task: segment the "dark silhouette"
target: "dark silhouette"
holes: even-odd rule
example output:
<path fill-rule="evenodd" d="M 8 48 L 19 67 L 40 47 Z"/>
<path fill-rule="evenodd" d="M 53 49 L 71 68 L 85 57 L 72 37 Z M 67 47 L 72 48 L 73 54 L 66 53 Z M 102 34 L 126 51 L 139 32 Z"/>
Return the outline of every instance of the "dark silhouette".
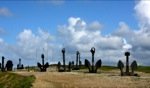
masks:
<path fill-rule="evenodd" d="M 79 69 L 81 69 L 82 61 L 81 63 L 80 56 L 80 52 L 78 56 L 79 56 Z"/>
<path fill-rule="evenodd" d="M 1 71 L 4 72 L 5 71 L 4 64 L 4 59 L 5 59 L 3 55 L 2 58 L 2 64 Z"/>
<path fill-rule="evenodd" d="M 63 59 L 63 63 L 64 71 L 66 71 L 65 60 L 65 48 L 62 49 Z"/>
<path fill-rule="evenodd" d="M 48 67 L 49 67 L 49 63 L 47 62 L 48 63 L 44 64 L 44 54 L 41 54 L 42 61 L 42 65 L 38 62 L 37 61 L 37 66 L 40 68 L 41 72 L 45 72 Z"/>
<path fill-rule="evenodd" d="M 73 70 L 74 66 L 74 61 L 72 61 L 71 63 L 71 67 Z"/>
<path fill-rule="evenodd" d="M 81 63 L 80 58 L 80 54 L 78 50 L 76 53 L 76 66 L 73 68 L 71 69 L 75 70 L 79 70 L 80 68 L 80 61 Z M 73 64 L 74 66 L 74 63 Z"/>
<path fill-rule="evenodd" d="M 61 64 L 59 60 L 57 67 L 59 72 L 61 70 L 61 68 L 60 70 Z"/>
<path fill-rule="evenodd" d="M 68 69 L 69 73 L 71 70 L 71 66 L 72 66 L 71 62 L 69 62 Z"/>
<path fill-rule="evenodd" d="M 89 61 L 86 59 L 85 60 L 85 65 L 89 70 L 90 73 L 97 73 L 97 69 L 100 68 L 102 63 L 101 60 L 98 60 L 95 65 L 95 66 L 94 66 L 94 58 L 95 48 L 93 46 L 90 51 L 91 51 L 92 55 L 92 69 L 90 69 L 91 65 Z M 96 67 L 95 70 L 93 69 L 95 68 L 93 67 Z"/>
<path fill-rule="evenodd" d="M 123 71 L 124 65 L 120 59 L 117 66 L 119 68 L 121 72 L 121 76 L 123 76 Z"/>
<path fill-rule="evenodd" d="M 135 60 L 131 63 L 131 67 L 130 65 L 133 75 L 134 73 L 134 71 L 137 70 L 137 62 Z"/>
<path fill-rule="evenodd" d="M 10 60 L 8 60 L 5 67 L 7 68 L 7 71 L 12 71 L 13 66 L 13 62 Z"/>
<path fill-rule="evenodd" d="M 137 70 L 137 62 L 135 60 L 131 63 L 131 67 L 130 65 L 132 71 L 130 73 L 129 70 L 129 60 L 130 52 L 125 52 L 126 60 L 126 72 L 123 72 L 124 65 L 123 64 L 121 60 L 118 61 L 118 65 L 116 66 L 120 69 L 121 73 L 121 76 L 132 76 L 136 75 L 137 76 L 139 74 L 134 74 L 134 71 Z"/>
<path fill-rule="evenodd" d="M 129 73 L 129 59 L 130 53 L 128 52 L 125 53 L 126 59 L 126 73 Z"/>
<path fill-rule="evenodd" d="M 23 63 L 22 65 L 21 63 L 21 59 L 19 57 L 19 64 L 17 65 L 17 69 L 24 69 Z"/>
<path fill-rule="evenodd" d="M 0 64 L 0 70 L 1 68 L 1 62 Z"/>
<path fill-rule="evenodd" d="M 78 65 L 78 57 L 79 59 L 78 55 L 80 54 L 78 50 L 76 53 L 76 68 L 80 67 Z"/>
<path fill-rule="evenodd" d="M 57 67 L 58 68 L 58 72 L 64 72 L 69 71 L 70 72 L 71 71 L 72 63 L 72 62 L 69 62 L 68 66 L 68 70 L 66 69 L 65 60 L 65 48 L 62 49 L 63 61 L 63 69 L 59 60 Z M 75 62 L 73 62 L 73 63 L 74 63 Z"/>

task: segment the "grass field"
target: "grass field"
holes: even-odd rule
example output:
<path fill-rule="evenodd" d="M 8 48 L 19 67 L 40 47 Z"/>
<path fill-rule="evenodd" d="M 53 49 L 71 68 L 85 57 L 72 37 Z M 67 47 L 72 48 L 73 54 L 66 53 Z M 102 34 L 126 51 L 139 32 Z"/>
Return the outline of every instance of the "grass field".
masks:
<path fill-rule="evenodd" d="M 30 88 L 31 85 L 32 87 L 32 82 L 34 82 L 35 78 L 35 76 L 34 75 L 28 76 L 23 76 L 21 75 L 8 72 L 0 72 L 0 88 Z"/>
<path fill-rule="evenodd" d="M 98 73 L 107 73 L 108 72 L 109 74 L 109 71 L 114 70 L 116 70 L 121 71 L 115 66 L 102 66 L 102 67 L 98 69 Z M 150 66 L 138 66 L 138 68 L 139 69 L 135 70 L 139 72 L 150 73 Z M 82 67 L 82 69 L 80 70 L 73 70 L 73 72 L 83 72 L 81 73 L 85 72 L 83 73 L 88 73 L 88 69 L 86 67 Z M 125 68 L 124 69 L 125 71 Z"/>
<path fill-rule="evenodd" d="M 141 72 L 150 73 L 150 66 L 138 66 L 138 67 L 137 71 Z"/>
<path fill-rule="evenodd" d="M 31 74 L 27 76 L 18 74 L 11 72 L 0 72 L 0 88 L 28 88 L 32 87 L 32 85 L 35 80 L 35 76 L 41 77 L 43 76 L 44 78 L 39 79 L 42 80 L 44 79 L 49 80 L 50 80 L 49 77 L 54 77 L 50 75 L 52 75 L 55 75 L 56 77 L 58 76 L 58 78 L 60 74 L 61 76 L 61 73 L 58 72 L 54 73 L 56 74 L 54 74 L 50 72 L 43 73 L 37 72 L 36 71 L 33 75 L 32 72 L 25 71 L 27 72 L 24 73 L 31 73 Z M 101 75 L 99 76 L 107 74 L 106 77 L 111 74 L 111 75 L 115 74 L 114 77 L 119 75 L 120 74 L 120 70 L 115 66 L 101 66 L 103 67 L 99 68 L 97 72 L 98 72 L 98 75 Z M 138 66 L 138 67 L 137 71 L 140 72 L 148 73 L 149 75 L 150 71 L 150 66 Z M 72 70 L 72 72 L 78 72 L 78 74 L 83 73 L 84 73 L 86 74 L 82 76 L 90 75 L 89 76 L 91 75 L 85 73 L 88 73 L 88 69 L 84 66 L 83 65 L 81 70 Z M 73 75 L 72 74 L 67 73 L 65 74 L 67 78 L 69 75 L 69 77 Z M 35 68 L 36 67 L 33 67 L 29 68 L 29 70 L 34 70 Z M 50 76 L 47 77 L 48 79 L 45 78 L 45 76 L 44 74 L 46 74 Z M 142 74 L 143 76 L 141 77 L 145 76 L 147 76 Z M 57 73 L 59 74 L 57 75 L 56 75 Z M 74 75 L 77 76 L 79 75 Z M 93 79 L 94 80 L 97 78 Z M 63 74 L 64 74 L 63 72 L 62 75 Z M 53 81 L 52 79 L 51 81 Z M 36 74 L 38 75 L 35 75 Z"/>
<path fill-rule="evenodd" d="M 116 70 L 120 70 L 115 66 L 103 66 L 98 69 L 98 70 L 103 71 L 107 72 L 106 71 Z M 137 71 L 141 72 L 150 73 L 150 66 L 138 66 L 138 67 Z M 71 70 L 74 72 L 84 72 L 84 70 L 86 74 L 88 71 L 88 70 L 83 64 L 81 67 L 81 71 L 79 70 Z M 26 69 L 32 70 L 36 70 L 36 67 L 34 66 L 32 67 L 28 67 L 30 68 L 26 67 Z M 51 65 L 55 67 L 57 67 L 57 65 L 56 65 Z M 125 69 L 125 68 L 124 67 L 124 69 Z M 51 67 L 51 66 L 50 66 L 50 67 Z"/>

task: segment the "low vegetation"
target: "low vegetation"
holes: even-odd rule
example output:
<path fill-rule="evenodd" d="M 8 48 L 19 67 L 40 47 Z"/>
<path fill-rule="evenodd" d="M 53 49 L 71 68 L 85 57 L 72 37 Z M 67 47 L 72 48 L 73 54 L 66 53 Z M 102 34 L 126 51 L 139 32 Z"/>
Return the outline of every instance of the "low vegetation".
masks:
<path fill-rule="evenodd" d="M 119 69 L 117 67 L 113 66 L 103 66 L 99 69 L 106 71 L 115 70 Z"/>
<path fill-rule="evenodd" d="M 150 73 L 150 66 L 138 66 L 137 72 L 138 71 L 148 73 Z"/>
<path fill-rule="evenodd" d="M 30 76 L 23 76 L 18 74 L 6 72 L 0 72 L 0 88 L 30 88 L 31 87 L 33 82 L 34 82 L 35 78 L 36 77 L 32 75 Z"/>

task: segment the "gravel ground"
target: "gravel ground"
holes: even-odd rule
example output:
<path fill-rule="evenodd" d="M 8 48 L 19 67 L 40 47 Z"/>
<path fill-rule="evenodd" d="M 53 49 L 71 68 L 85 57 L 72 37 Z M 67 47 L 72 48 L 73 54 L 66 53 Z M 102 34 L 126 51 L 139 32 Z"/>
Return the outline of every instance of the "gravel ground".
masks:
<path fill-rule="evenodd" d="M 150 88 L 150 74 L 143 73 L 141 72 L 137 72 L 140 76 L 141 77 L 129 76 L 119 76 L 119 72 L 117 71 L 111 71 L 107 72 L 109 73 L 105 72 L 99 74 L 95 74 L 74 72 L 14 72 L 23 75 L 35 75 L 36 79 L 34 83 L 33 84 L 33 88 Z"/>

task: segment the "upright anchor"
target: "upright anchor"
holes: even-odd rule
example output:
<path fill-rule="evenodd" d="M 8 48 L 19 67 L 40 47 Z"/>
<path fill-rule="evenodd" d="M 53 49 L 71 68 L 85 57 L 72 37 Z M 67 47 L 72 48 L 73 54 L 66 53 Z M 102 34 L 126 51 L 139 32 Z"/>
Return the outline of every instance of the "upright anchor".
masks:
<path fill-rule="evenodd" d="M 3 55 L 2 58 L 2 64 L 1 71 L 4 72 L 6 71 L 4 67 L 4 59 L 5 59 Z"/>
<path fill-rule="evenodd" d="M 17 65 L 17 69 L 24 69 L 23 63 L 22 65 L 21 63 L 21 59 L 19 57 L 19 64 Z"/>
<path fill-rule="evenodd" d="M 93 46 L 90 51 L 91 51 L 92 54 L 92 68 L 90 62 L 87 59 L 85 59 L 85 66 L 88 67 L 89 70 L 89 73 L 97 73 L 97 69 L 101 67 L 101 64 L 102 64 L 101 59 L 96 62 L 95 66 L 94 66 L 94 53 L 95 53 L 95 48 Z M 95 71 L 94 68 L 95 68 Z M 95 67 L 96 67 L 96 68 Z"/>
<path fill-rule="evenodd" d="M 71 69 L 71 62 L 69 62 L 68 69 L 69 70 L 66 69 L 65 60 L 65 48 L 62 49 L 63 61 L 63 68 L 60 67 L 62 67 L 60 61 L 58 63 L 58 67 L 57 65 L 58 71 L 59 72 L 64 72 L 69 71 L 70 73 Z"/>
<path fill-rule="evenodd" d="M 49 67 L 49 63 L 47 62 L 48 63 L 44 64 L 44 54 L 41 54 L 42 61 L 42 65 L 38 62 L 37 64 L 41 71 L 41 72 L 45 72 L 48 67 Z"/>
<path fill-rule="evenodd" d="M 126 72 L 123 72 L 124 65 L 121 60 L 118 61 L 118 65 L 116 66 L 120 69 L 121 75 L 122 76 L 135 76 L 139 74 L 134 74 L 134 71 L 137 70 L 137 62 L 134 60 L 131 64 L 130 66 L 132 71 L 130 73 L 129 70 L 129 60 L 130 52 L 125 52 L 126 60 Z"/>
<path fill-rule="evenodd" d="M 79 51 L 77 51 L 76 54 L 76 66 L 72 68 L 74 69 L 72 70 L 79 70 L 81 66 L 80 55 Z M 74 65 L 74 64 L 75 63 L 71 64 Z"/>

